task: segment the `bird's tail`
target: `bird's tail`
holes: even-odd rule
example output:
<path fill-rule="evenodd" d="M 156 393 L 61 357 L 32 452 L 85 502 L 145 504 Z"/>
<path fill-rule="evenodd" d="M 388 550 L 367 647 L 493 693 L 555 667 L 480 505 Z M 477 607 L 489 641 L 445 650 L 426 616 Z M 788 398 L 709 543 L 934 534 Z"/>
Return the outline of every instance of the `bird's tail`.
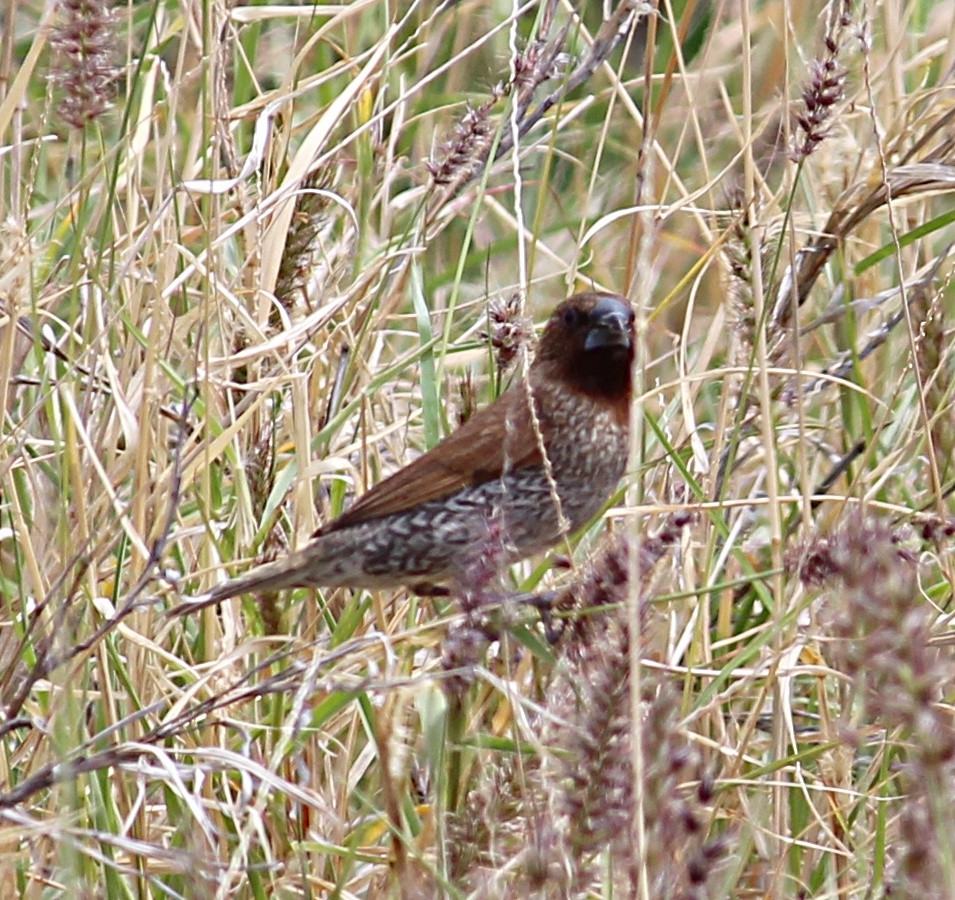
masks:
<path fill-rule="evenodd" d="M 277 560 L 258 566 L 241 576 L 221 583 L 208 592 L 190 597 L 169 611 L 169 616 L 182 616 L 240 595 L 266 591 L 272 592 L 302 585 L 302 567 L 301 551 Z"/>

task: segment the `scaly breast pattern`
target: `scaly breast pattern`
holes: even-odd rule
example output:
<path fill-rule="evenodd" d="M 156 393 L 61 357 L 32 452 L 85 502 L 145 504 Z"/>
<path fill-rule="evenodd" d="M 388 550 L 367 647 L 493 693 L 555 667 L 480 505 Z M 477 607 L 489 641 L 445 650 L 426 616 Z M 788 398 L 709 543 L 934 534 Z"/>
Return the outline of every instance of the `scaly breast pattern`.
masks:
<path fill-rule="evenodd" d="M 453 579 L 466 585 L 478 569 L 523 558 L 555 545 L 562 536 L 552 485 L 543 466 L 527 466 L 410 510 L 328 534 L 320 540 L 327 545 L 322 583 L 373 586 L 401 580 L 409 583 Z M 549 402 L 541 423 L 545 431 L 545 445 L 563 515 L 572 533 L 592 518 L 616 487 L 625 468 L 628 449 L 627 428 L 609 408 L 576 396 L 572 402 Z"/>

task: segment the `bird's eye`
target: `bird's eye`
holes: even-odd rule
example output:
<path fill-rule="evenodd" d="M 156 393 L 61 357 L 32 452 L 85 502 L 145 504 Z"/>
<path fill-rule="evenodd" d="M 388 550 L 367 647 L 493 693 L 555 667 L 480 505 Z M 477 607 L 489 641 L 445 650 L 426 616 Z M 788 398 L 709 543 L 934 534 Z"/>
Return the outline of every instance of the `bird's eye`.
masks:
<path fill-rule="evenodd" d="M 562 314 L 562 320 L 564 325 L 568 328 L 572 328 L 577 325 L 580 315 L 577 309 L 573 307 L 566 307 Z"/>

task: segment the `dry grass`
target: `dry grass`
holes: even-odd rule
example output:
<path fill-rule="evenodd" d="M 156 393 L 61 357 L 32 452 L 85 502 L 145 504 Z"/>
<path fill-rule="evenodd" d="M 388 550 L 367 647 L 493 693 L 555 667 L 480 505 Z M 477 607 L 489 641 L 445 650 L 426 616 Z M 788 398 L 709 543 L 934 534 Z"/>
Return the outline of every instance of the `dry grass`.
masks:
<path fill-rule="evenodd" d="M 947 4 L 611 4 L 530 3 L 354 3 L 293 7 L 21 1 L 0 12 L 0 394 L 0 894 L 7 896 L 881 897 L 955 896 L 955 724 L 952 716 L 953 450 L 951 198 L 955 185 L 955 39 Z M 555 606 L 472 610 L 404 594 L 296 591 L 170 620 L 164 611 L 237 567 L 300 543 L 358 492 L 438 439 L 518 372 L 531 342 L 525 325 L 575 288 L 628 292 L 642 310 L 637 424 L 628 493 L 575 543 L 573 566 L 536 561 L 510 573 L 514 590 L 557 589 Z"/>

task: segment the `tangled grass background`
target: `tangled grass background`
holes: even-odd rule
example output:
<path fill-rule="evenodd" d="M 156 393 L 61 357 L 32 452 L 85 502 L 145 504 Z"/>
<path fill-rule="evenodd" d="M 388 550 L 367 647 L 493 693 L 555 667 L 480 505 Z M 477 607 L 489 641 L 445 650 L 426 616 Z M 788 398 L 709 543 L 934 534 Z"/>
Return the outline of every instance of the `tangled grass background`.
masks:
<path fill-rule="evenodd" d="M 955 45 L 949 5 L 930 3 L 420 2 L 293 6 L 23 0 L 0 11 L 0 599 L 0 892 L 5 896 L 208 896 L 955 897 L 952 561 L 952 192 L 955 187 Z M 610 514 L 557 554 L 510 572 L 513 591 L 555 590 L 553 605 L 467 604 L 396 594 L 301 591 L 233 602 L 185 620 L 165 616 L 181 595 L 207 589 L 225 568 L 281 553 L 521 375 L 537 322 L 569 292 L 594 288 L 626 292 L 642 313 L 631 473 Z"/>

